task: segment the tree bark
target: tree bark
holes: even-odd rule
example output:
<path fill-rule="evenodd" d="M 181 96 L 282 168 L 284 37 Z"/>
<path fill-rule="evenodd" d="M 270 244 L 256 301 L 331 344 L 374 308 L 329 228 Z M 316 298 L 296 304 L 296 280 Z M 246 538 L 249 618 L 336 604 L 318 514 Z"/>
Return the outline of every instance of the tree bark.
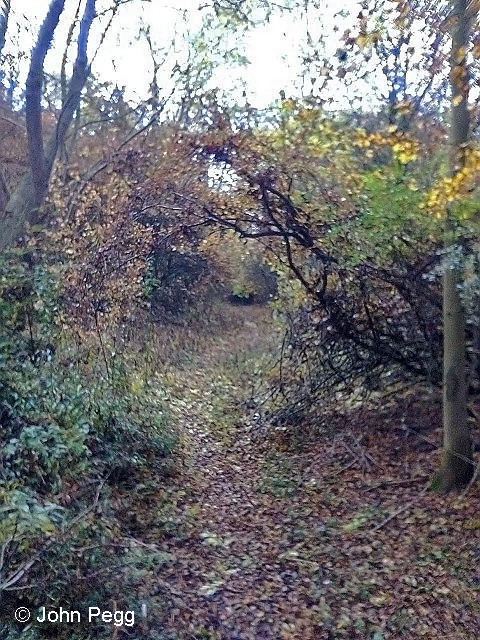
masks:
<path fill-rule="evenodd" d="M 434 479 L 433 486 L 444 492 L 465 487 L 472 477 L 474 472 L 472 439 L 468 420 L 467 403 L 466 352 L 466 327 L 465 314 L 461 297 L 461 287 L 463 280 L 463 271 L 460 257 L 455 255 L 455 232 L 456 224 L 451 212 L 448 208 L 445 215 L 446 254 L 443 287 L 443 323 L 444 345 L 443 380 L 443 418 L 444 440 L 441 466 Z M 450 80 L 452 96 L 450 133 L 450 175 L 454 175 L 464 167 L 466 147 L 469 139 L 470 124 L 468 106 L 469 78 L 466 58 L 470 35 L 471 16 L 468 15 L 468 0 L 454 0 L 452 8 L 452 43 Z"/>
<path fill-rule="evenodd" d="M 95 0 L 87 0 L 80 26 L 77 47 L 77 54 L 68 88 L 57 123 L 56 129 L 45 144 L 42 129 L 42 109 L 41 105 L 44 61 L 52 42 L 55 31 L 65 4 L 65 0 L 52 0 L 48 11 L 39 33 L 36 45 L 32 53 L 26 87 L 26 120 L 29 156 L 29 169 L 20 181 L 10 198 L 4 210 L 0 215 L 0 252 L 10 247 L 19 237 L 26 222 L 33 224 L 40 222 L 39 211 L 46 197 L 53 167 L 59 149 L 63 142 L 74 115 L 81 101 L 81 93 L 90 72 L 87 56 L 88 35 L 95 16 Z"/>
<path fill-rule="evenodd" d="M 10 10 L 10 0 L 0 0 L 0 56 L 5 45 L 6 33 L 7 29 Z"/>

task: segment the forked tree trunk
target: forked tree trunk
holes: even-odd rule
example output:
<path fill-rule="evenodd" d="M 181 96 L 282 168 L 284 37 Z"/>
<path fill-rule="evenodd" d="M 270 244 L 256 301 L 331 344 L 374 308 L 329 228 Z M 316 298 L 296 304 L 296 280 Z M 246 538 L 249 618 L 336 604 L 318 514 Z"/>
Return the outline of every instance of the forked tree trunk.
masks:
<path fill-rule="evenodd" d="M 77 54 L 68 88 L 55 130 L 46 143 L 43 136 L 42 123 L 43 68 L 46 55 L 50 47 L 65 4 L 65 0 L 51 0 L 49 9 L 40 30 L 37 42 L 32 52 L 29 72 L 26 85 L 26 122 L 29 156 L 29 169 L 19 182 L 0 216 L 0 252 L 13 245 L 21 233 L 26 222 L 34 224 L 40 221 L 39 214 L 40 208 L 46 197 L 53 167 L 59 149 L 63 143 L 74 114 L 80 103 L 82 90 L 90 72 L 87 56 L 88 35 L 95 16 L 95 0 L 87 0 L 80 26 L 77 44 Z"/>
<path fill-rule="evenodd" d="M 466 343 L 465 314 L 460 294 L 463 277 L 461 261 L 455 254 L 455 221 L 449 209 L 445 215 L 446 259 L 443 286 L 443 325 L 444 339 L 443 418 L 444 440 L 441 466 L 434 479 L 433 486 L 443 491 L 461 488 L 468 484 L 474 473 L 472 440 L 467 413 Z M 452 8 L 452 46 L 450 79 L 452 96 L 450 138 L 450 174 L 455 175 L 465 165 L 465 150 L 469 137 L 469 122 L 468 99 L 469 84 L 468 67 L 466 58 L 470 35 L 471 18 L 468 14 L 468 0 L 454 0 Z"/>

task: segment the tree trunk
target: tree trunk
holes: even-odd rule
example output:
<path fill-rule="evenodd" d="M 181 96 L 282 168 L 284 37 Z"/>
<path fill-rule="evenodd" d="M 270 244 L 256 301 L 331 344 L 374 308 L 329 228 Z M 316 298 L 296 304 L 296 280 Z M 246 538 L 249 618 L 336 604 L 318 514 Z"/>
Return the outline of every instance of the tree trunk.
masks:
<path fill-rule="evenodd" d="M 6 33 L 7 29 L 10 10 L 10 0 L 0 0 L 0 56 L 5 45 Z"/>
<path fill-rule="evenodd" d="M 462 259 L 455 255 L 455 230 L 456 224 L 450 210 L 446 210 L 445 219 L 446 257 L 443 285 L 443 325 L 444 341 L 443 386 L 443 418 L 444 440 L 441 466 L 434 479 L 433 486 L 443 491 L 462 488 L 469 482 L 474 473 L 472 440 L 467 411 L 466 344 L 465 314 L 460 294 L 463 278 Z M 465 152 L 469 137 L 469 122 L 468 99 L 469 84 L 468 67 L 466 58 L 469 42 L 471 18 L 468 14 L 467 0 L 454 0 L 452 10 L 452 43 L 450 80 L 452 96 L 450 136 L 450 175 L 454 175 L 465 166 Z"/>
<path fill-rule="evenodd" d="M 87 56 L 87 48 L 89 32 L 95 16 L 95 0 L 86 0 L 84 11 L 77 40 L 77 54 L 67 92 L 57 123 L 56 129 L 45 144 L 42 132 L 42 110 L 41 106 L 42 96 L 44 60 L 52 42 L 66 0 L 52 0 L 48 11 L 39 33 L 36 45 L 32 53 L 30 67 L 26 85 L 26 120 L 29 155 L 29 168 L 13 192 L 4 210 L 0 215 L 0 252 L 15 244 L 26 222 L 36 224 L 39 220 L 39 210 L 45 199 L 52 171 L 59 147 L 63 144 L 68 129 L 81 100 L 81 93 L 90 72 Z"/>
<path fill-rule="evenodd" d="M 441 467 L 437 475 L 435 484 L 442 491 L 463 488 L 469 481 L 474 473 L 472 440 L 467 411 L 466 353 L 465 316 L 459 290 L 462 282 L 462 272 L 459 266 L 446 263 L 445 268 L 443 306 L 444 356 L 443 407 L 443 421 L 444 437 Z"/>
<path fill-rule="evenodd" d="M 15 189 L 12 193 L 0 218 L 0 252 L 12 246 L 21 234 L 25 221 L 31 219 L 32 213 L 35 209 L 35 190 L 31 173 L 29 171 L 23 175 Z"/>

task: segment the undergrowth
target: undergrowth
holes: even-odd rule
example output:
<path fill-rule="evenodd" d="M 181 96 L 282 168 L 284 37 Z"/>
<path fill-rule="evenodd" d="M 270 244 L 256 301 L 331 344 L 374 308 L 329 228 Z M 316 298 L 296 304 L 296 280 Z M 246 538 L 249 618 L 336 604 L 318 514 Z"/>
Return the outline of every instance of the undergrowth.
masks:
<path fill-rule="evenodd" d="M 29 608 L 33 615 L 42 606 L 87 611 L 89 606 L 136 612 L 138 622 L 129 631 L 129 638 L 160 638 L 159 632 L 149 636 L 138 620 L 142 606 L 150 606 L 150 594 L 142 593 L 143 575 L 169 561 L 156 547 L 139 543 L 118 516 L 128 502 L 117 500 L 122 490 L 128 497 L 147 481 L 159 484 L 173 471 L 172 453 L 179 439 L 170 423 L 167 401 L 161 386 L 150 374 L 147 355 L 128 357 L 128 344 L 114 344 L 110 336 L 84 334 L 76 345 L 73 332 L 66 328 L 58 291 L 59 273 L 29 265 L 22 255 L 3 259 L 0 265 L 0 407 L 1 432 L 0 475 L 0 634 L 3 639 L 78 638 L 112 638 L 112 624 L 101 623 L 80 628 L 33 622 L 18 624 L 12 614 L 20 606 Z"/>

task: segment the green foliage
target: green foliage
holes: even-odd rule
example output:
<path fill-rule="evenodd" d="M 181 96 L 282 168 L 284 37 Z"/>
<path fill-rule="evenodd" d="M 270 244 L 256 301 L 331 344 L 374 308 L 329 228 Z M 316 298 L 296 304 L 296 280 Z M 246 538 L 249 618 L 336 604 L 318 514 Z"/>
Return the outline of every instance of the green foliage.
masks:
<path fill-rule="evenodd" d="M 397 251 L 404 253 L 409 240 L 415 242 L 418 238 L 418 234 L 433 234 L 439 225 L 418 206 L 421 202 L 422 194 L 416 185 L 414 177 L 402 169 L 398 164 L 379 170 L 367 172 L 362 178 L 365 202 L 361 225 L 366 243 L 371 247 L 375 240 L 378 248 L 390 255 Z"/>
<path fill-rule="evenodd" d="M 441 229 L 438 222 L 420 207 L 423 195 L 417 186 L 414 176 L 404 170 L 399 164 L 394 164 L 365 172 L 361 177 L 361 186 L 358 196 L 360 214 L 349 222 L 339 220 L 338 224 L 333 226 L 329 238 L 333 244 L 343 243 L 349 250 L 342 255 L 342 260 L 351 267 L 361 264 L 364 260 L 373 260 L 378 264 L 384 266 L 391 265 L 394 259 L 399 256 L 415 258 L 420 239 L 424 242 L 439 241 Z"/>
<path fill-rule="evenodd" d="M 61 479 L 70 477 L 74 464 L 77 472 L 85 469 L 88 453 L 86 442 L 91 423 L 85 405 L 88 398 L 88 390 L 82 387 L 77 376 L 61 378 L 52 371 L 50 365 L 44 378 L 39 372 L 38 368 L 26 361 L 17 372 L 10 366 L 9 375 L 3 375 L 3 385 L 2 404 L 9 417 L 5 425 L 9 437 L 2 451 L 4 479 L 11 480 L 25 479 L 32 488 L 60 489 Z"/>
<path fill-rule="evenodd" d="M 254 294 L 254 291 L 251 290 L 246 283 L 234 283 L 232 290 L 232 294 L 237 297 L 247 299 L 251 298 Z"/>
<path fill-rule="evenodd" d="M 14 538 L 22 551 L 35 539 L 43 534 L 51 534 L 64 518 L 64 511 L 60 505 L 42 500 L 30 490 L 21 490 L 12 483 L 3 485 L 0 491 L 0 497 L 2 501 L 2 507 L 0 507 L 1 520 L 0 525 L 0 545 Z"/>
<path fill-rule="evenodd" d="M 115 380 L 107 385 L 97 384 L 91 389 L 89 402 L 92 422 L 92 433 L 89 439 L 89 447 L 95 454 L 95 459 L 91 464 L 96 464 L 101 472 L 108 471 L 115 476 L 131 477 L 132 473 L 139 472 L 146 468 L 153 469 L 158 461 L 170 453 L 174 449 L 176 437 L 169 431 L 165 401 L 155 381 L 146 380 L 139 389 L 133 371 L 116 372 Z"/>
<path fill-rule="evenodd" d="M 2 637 L 19 637 L 11 614 L 18 604 L 16 588 L 22 587 L 22 606 L 43 606 L 48 592 L 49 600 L 78 609 L 114 598 L 126 608 L 136 603 L 123 595 L 126 591 L 137 592 L 143 573 L 161 562 L 155 550 L 125 544 L 125 553 L 118 553 L 128 532 L 118 526 L 114 502 L 111 486 L 127 483 L 131 491 L 142 478 L 159 469 L 176 445 L 176 434 L 170 429 L 164 395 L 156 382 L 141 377 L 146 368 L 118 353 L 109 364 L 108 375 L 98 373 L 98 368 L 80 364 L 74 343 L 62 330 L 62 310 L 58 295 L 58 272 L 30 266 L 21 256 L 9 255 L 0 260 L 0 416 L 2 426 L 0 456 L 0 597 L 3 601 L 0 625 Z M 44 637 L 41 625 L 33 625 L 21 636 L 36 640 Z M 65 628 L 48 631 L 56 637 L 65 637 Z M 92 637 L 102 637 L 106 629 L 100 628 Z"/>

